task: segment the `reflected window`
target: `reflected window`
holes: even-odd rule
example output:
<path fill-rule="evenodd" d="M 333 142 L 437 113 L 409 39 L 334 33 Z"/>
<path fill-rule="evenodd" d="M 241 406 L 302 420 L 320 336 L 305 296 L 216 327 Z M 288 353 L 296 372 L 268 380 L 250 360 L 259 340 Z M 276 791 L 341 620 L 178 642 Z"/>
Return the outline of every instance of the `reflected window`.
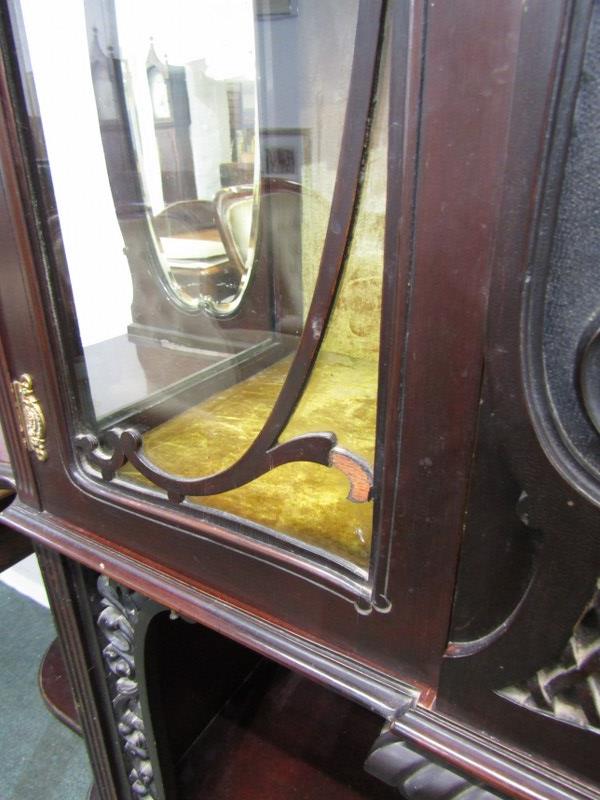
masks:
<path fill-rule="evenodd" d="M 148 72 L 148 79 L 149 83 L 153 109 L 155 118 L 159 120 L 163 120 L 170 119 L 171 115 L 167 85 L 164 76 L 155 68 L 151 68 Z"/>

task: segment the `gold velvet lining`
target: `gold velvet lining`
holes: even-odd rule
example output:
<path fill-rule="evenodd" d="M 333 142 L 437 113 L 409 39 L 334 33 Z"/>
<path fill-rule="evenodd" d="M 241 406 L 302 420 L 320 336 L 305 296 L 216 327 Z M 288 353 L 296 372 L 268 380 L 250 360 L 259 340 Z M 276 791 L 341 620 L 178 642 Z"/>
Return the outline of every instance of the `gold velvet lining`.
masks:
<path fill-rule="evenodd" d="M 305 462 L 284 465 L 240 488 L 215 496 L 191 499 L 199 504 L 219 509 L 294 537 L 363 566 L 367 564 L 370 550 L 372 503 L 355 504 L 347 500 L 348 480 L 337 470 Z M 288 370 L 289 357 L 214 396 L 144 435 L 144 445 L 146 454 L 164 469 L 178 475 L 192 477 L 217 471 L 233 463 L 261 428 Z M 281 441 L 312 431 L 335 431 L 341 446 L 353 442 L 353 450 L 372 462 L 373 454 L 373 431 L 372 424 L 377 366 L 372 360 L 358 360 L 325 352 L 319 359 L 311 379 L 311 391 L 303 396 Z M 127 464 L 119 473 L 124 477 L 151 485 L 146 479 Z"/>

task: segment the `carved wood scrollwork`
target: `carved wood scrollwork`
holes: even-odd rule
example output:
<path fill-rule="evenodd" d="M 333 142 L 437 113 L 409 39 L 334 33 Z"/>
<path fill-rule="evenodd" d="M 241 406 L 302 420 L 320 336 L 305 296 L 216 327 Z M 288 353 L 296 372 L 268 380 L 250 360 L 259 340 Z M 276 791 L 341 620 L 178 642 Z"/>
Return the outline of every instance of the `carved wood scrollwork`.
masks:
<path fill-rule="evenodd" d="M 99 576 L 97 583 L 103 609 L 98 617 L 97 624 L 104 637 L 108 642 L 102 651 L 109 673 L 109 687 L 115 715 L 125 757 L 129 770 L 128 776 L 133 797 L 157 800 L 158 796 L 154 783 L 154 772 L 148 752 L 133 651 L 133 642 L 139 615 L 138 596 L 134 592 L 116 585 L 105 576 Z"/>
<path fill-rule="evenodd" d="M 13 384 L 20 426 L 25 444 L 28 450 L 34 453 L 40 462 L 46 461 L 48 457 L 46 446 L 46 423 L 44 413 L 33 389 L 33 377 L 25 372 L 18 380 L 14 380 Z"/>
<path fill-rule="evenodd" d="M 440 765 L 408 746 L 406 742 L 399 739 L 391 733 L 383 733 L 375 743 L 365 763 L 366 771 L 398 790 L 402 797 L 410 799 L 427 797 L 431 800 L 484 800 L 499 800 L 497 796 L 482 786 Z"/>
<path fill-rule="evenodd" d="M 578 368 L 579 387 L 584 408 L 597 433 L 600 433 L 600 400 L 598 396 L 598 383 L 600 367 L 600 329 L 597 329 L 589 340 L 583 346 Z"/>
<path fill-rule="evenodd" d="M 553 716 L 558 719 L 600 734 L 600 584 L 599 580 L 594 597 L 584 612 L 558 661 L 549 667 L 540 670 L 530 679 L 522 683 L 505 688 L 499 692 L 502 696 L 536 712 Z"/>
<path fill-rule="evenodd" d="M 118 469 L 128 462 L 158 486 L 167 490 L 169 498 L 174 502 L 182 502 L 186 495 L 201 496 L 216 494 L 236 488 L 283 464 L 298 461 L 307 461 L 337 468 L 347 476 L 350 482 L 349 499 L 355 502 L 364 502 L 370 499 L 373 476 L 371 467 L 361 458 L 337 446 L 335 435 L 330 433 L 309 434 L 269 448 L 251 458 L 254 447 L 241 459 L 231 467 L 218 473 L 197 479 L 178 478 L 162 470 L 147 459 L 143 452 L 143 442 L 141 434 L 135 429 L 115 429 L 108 432 L 106 439 L 113 449 L 111 453 L 100 446 L 97 437 L 90 434 L 81 435 L 77 440 L 78 445 L 85 454 L 89 462 L 99 469 L 105 480 L 112 480 Z"/>
<path fill-rule="evenodd" d="M 184 479 L 163 471 L 144 455 L 142 434 L 134 428 L 113 428 L 106 433 L 101 444 L 96 436 L 86 433 L 77 437 L 76 443 L 89 464 L 99 470 L 104 480 L 111 480 L 118 469 L 128 461 L 154 484 L 166 490 L 171 501 L 180 503 L 187 495 L 204 496 L 218 494 L 243 485 L 287 462 L 306 461 L 340 469 L 350 480 L 349 500 L 362 503 L 370 499 L 373 480 L 372 468 L 359 457 L 339 447 L 334 433 L 308 433 L 280 444 L 279 440 L 304 390 L 322 343 L 334 303 L 348 248 L 357 208 L 368 149 L 370 125 L 377 84 L 385 3 L 381 0 L 360 3 L 349 95 L 340 150 L 341 158 L 333 196 L 331 212 L 314 292 L 298 347 L 282 389 L 261 431 L 244 455 L 234 464 L 218 473 L 192 479 Z"/>

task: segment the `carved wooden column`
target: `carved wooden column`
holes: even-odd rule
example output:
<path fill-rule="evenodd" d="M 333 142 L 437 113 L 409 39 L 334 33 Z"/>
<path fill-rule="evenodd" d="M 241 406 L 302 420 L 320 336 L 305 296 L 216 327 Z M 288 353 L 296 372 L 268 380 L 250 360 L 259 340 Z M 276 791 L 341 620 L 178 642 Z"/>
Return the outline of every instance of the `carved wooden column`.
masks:
<path fill-rule="evenodd" d="M 97 617 L 98 635 L 103 646 L 102 654 L 107 670 L 106 679 L 119 734 L 132 797 L 158 800 L 159 794 L 156 787 L 154 770 L 149 754 L 140 696 L 140 688 L 137 676 L 134 649 L 134 638 L 140 615 L 140 606 L 146 601 L 142 596 L 115 583 L 101 574 L 97 580 L 98 595 L 93 601 L 93 606 L 101 609 Z"/>
<path fill-rule="evenodd" d="M 492 793 L 482 785 L 456 773 L 430 759 L 390 732 L 385 732 L 375 743 L 364 766 L 366 770 L 387 784 L 397 789 L 402 796 L 408 800 L 425 797 L 430 800 L 498 800 L 498 796 Z"/>
<path fill-rule="evenodd" d="M 120 760 L 110 705 L 94 639 L 93 622 L 85 595 L 81 567 L 48 548 L 37 546 L 36 550 L 64 654 L 65 664 L 75 699 L 93 773 L 98 800 L 121 800 L 128 795 L 125 775 Z"/>

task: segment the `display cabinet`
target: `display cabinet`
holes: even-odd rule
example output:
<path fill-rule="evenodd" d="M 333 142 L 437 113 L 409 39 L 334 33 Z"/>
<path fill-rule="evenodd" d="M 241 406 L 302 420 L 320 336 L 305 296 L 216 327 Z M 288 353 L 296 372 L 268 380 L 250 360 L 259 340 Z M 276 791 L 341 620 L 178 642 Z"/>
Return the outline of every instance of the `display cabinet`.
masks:
<path fill-rule="evenodd" d="M 592 798 L 600 796 L 600 658 L 597 581 L 600 574 L 597 375 L 597 184 L 598 4 L 592 1 L 427 2 L 396 0 L 133 3 L 116 0 L 69 0 L 60 6 L 6 0 L 2 18 L 0 407 L 18 493 L 1 518 L 37 545 L 100 798 L 363 797 L 449 797 Z"/>

